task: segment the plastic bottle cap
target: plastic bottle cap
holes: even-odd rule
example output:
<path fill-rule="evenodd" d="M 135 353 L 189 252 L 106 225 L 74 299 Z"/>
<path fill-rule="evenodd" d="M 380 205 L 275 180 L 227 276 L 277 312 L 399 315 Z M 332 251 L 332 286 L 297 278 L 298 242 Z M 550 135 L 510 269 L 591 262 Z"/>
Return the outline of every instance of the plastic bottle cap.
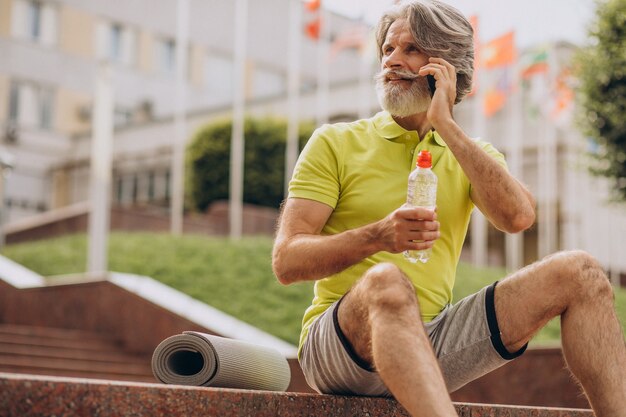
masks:
<path fill-rule="evenodd" d="M 416 165 L 421 168 L 431 168 L 432 164 L 432 157 L 429 151 L 425 150 L 423 150 L 419 152 Z"/>

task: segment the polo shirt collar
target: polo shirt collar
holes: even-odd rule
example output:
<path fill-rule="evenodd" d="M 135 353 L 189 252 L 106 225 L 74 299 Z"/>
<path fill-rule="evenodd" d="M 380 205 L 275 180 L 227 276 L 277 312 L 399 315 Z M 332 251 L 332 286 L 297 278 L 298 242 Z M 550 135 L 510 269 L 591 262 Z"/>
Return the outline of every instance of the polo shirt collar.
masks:
<path fill-rule="evenodd" d="M 378 134 L 384 138 L 390 140 L 395 139 L 409 132 L 409 131 L 398 125 L 388 111 L 381 111 L 374 116 L 373 119 L 374 126 Z M 446 147 L 447 146 L 445 142 L 436 131 L 430 131 L 433 133 L 425 135 L 427 140 L 430 137 L 434 138 L 434 143 L 442 147 Z"/>

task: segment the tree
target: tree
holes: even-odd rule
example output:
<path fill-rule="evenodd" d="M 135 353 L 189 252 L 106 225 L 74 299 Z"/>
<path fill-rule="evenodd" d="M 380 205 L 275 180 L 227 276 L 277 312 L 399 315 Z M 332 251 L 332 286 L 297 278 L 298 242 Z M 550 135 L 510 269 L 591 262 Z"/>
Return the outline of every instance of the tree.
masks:
<path fill-rule="evenodd" d="M 626 200 L 626 0 L 605 0 L 598 3 L 595 21 L 589 33 L 592 42 L 591 46 L 581 50 L 577 58 L 580 87 L 578 96 L 580 113 L 579 119 L 583 132 L 597 143 L 597 151 L 594 151 L 590 169 L 593 174 L 607 177 L 614 180 L 616 194 L 621 200 Z"/>
<path fill-rule="evenodd" d="M 244 159 L 244 180 L 243 199 L 246 203 L 278 208 L 284 197 L 284 172 L 287 122 L 279 119 L 259 119 L 247 118 L 244 125 L 245 144 Z M 213 201 L 229 199 L 229 181 L 232 120 L 228 119 L 209 124 L 199 129 L 192 139 L 187 151 L 187 206 L 199 211 L 205 211 Z M 313 132 L 313 124 L 303 123 L 300 128 L 299 141 L 301 149 Z"/>

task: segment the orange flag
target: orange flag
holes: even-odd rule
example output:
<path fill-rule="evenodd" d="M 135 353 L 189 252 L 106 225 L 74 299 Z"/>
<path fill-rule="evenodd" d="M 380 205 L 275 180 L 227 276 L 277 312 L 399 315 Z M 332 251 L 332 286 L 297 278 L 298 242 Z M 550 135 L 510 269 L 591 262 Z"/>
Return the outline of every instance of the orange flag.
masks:
<path fill-rule="evenodd" d="M 527 79 L 532 77 L 538 74 L 544 74 L 548 72 L 548 52 L 545 50 L 540 50 L 533 55 L 531 61 L 525 66 L 521 69 L 520 75 L 523 79 Z"/>
<path fill-rule="evenodd" d="M 320 36 L 321 17 L 320 16 L 319 10 L 321 6 L 321 0 L 306 0 L 305 7 L 314 17 L 315 15 L 314 19 L 306 23 L 304 27 L 304 31 L 307 37 L 315 41 L 319 40 Z"/>
<path fill-rule="evenodd" d="M 503 68 L 499 70 L 500 73 L 494 81 L 496 82 L 488 88 L 485 88 L 483 107 L 483 113 L 488 117 L 492 116 L 504 107 L 508 95 L 512 88 L 509 68 Z"/>
<path fill-rule="evenodd" d="M 483 45 L 481 49 L 481 66 L 486 69 L 490 69 L 510 65 L 514 63 L 517 58 L 517 53 L 514 42 L 514 32 L 511 31 Z"/>
<path fill-rule="evenodd" d="M 317 11 L 320 7 L 321 3 L 321 0 L 310 0 L 305 3 L 305 5 L 306 9 L 311 12 Z"/>
<path fill-rule="evenodd" d="M 360 50 L 364 47 L 367 41 L 368 33 L 368 28 L 363 24 L 356 24 L 349 27 L 340 33 L 332 42 L 330 54 L 333 59 L 341 50 L 350 48 Z"/>
<path fill-rule="evenodd" d="M 322 18 L 318 17 L 316 19 L 306 24 L 305 28 L 305 32 L 308 37 L 314 40 L 318 40 L 320 36 L 320 27 L 321 19 Z"/>
<path fill-rule="evenodd" d="M 506 101 L 506 95 L 502 91 L 496 90 L 491 90 L 486 93 L 485 94 L 483 106 L 483 111 L 486 117 L 490 117 L 499 111 L 504 105 Z"/>
<path fill-rule="evenodd" d="M 571 72 L 569 68 L 563 68 L 556 78 L 554 90 L 554 106 L 551 115 L 554 118 L 558 117 L 560 113 L 567 109 L 574 99 L 574 91 L 570 88 L 568 80 L 571 76 Z"/>

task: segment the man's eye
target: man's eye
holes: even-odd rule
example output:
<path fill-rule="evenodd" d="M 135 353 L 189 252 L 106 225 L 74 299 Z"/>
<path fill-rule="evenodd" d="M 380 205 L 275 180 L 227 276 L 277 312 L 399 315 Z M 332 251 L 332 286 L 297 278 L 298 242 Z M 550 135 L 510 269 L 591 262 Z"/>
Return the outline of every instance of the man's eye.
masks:
<path fill-rule="evenodd" d="M 388 55 L 392 53 L 393 52 L 393 48 L 391 47 L 386 47 L 384 48 L 383 49 L 383 53 L 386 55 Z"/>

